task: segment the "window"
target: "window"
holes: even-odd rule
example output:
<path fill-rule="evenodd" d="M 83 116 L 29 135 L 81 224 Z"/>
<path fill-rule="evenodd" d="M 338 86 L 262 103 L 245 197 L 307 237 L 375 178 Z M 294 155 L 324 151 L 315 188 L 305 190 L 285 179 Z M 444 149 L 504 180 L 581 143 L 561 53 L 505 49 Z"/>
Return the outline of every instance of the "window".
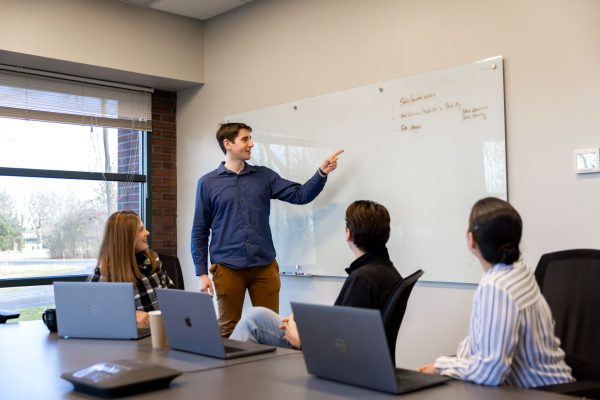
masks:
<path fill-rule="evenodd" d="M 119 210 L 135 210 L 149 227 L 151 223 L 149 216 L 149 133 L 151 129 L 150 92 L 113 87 L 87 82 L 79 82 L 34 74 L 21 74 L 0 69 L 0 309 L 15 309 L 20 311 L 22 320 L 39 319 L 42 311 L 54 304 L 52 282 L 58 280 L 85 280 L 93 271 L 105 221 L 112 212 Z"/>

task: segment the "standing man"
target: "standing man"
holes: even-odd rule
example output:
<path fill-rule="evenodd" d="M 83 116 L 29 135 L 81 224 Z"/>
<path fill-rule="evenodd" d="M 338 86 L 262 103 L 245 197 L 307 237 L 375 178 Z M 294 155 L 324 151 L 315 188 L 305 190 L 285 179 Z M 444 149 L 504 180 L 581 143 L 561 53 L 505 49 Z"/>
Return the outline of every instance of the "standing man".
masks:
<path fill-rule="evenodd" d="M 242 123 L 227 123 L 221 125 L 215 136 L 225 156 L 225 161 L 215 170 L 201 177 L 198 181 L 191 244 L 196 273 L 200 280 L 200 291 L 208 291 L 212 296 L 216 291 L 219 310 L 219 322 L 222 336 L 228 337 L 241 317 L 245 293 L 247 289 L 253 305 L 265 307 L 277 313 L 279 309 L 280 277 L 269 223 L 270 199 L 278 199 L 294 204 L 308 204 L 323 190 L 328 174 L 337 168 L 337 158 L 344 150 L 339 150 L 326 159 L 311 178 L 302 185 L 282 178 L 268 167 L 248 165 L 245 161 L 251 159 L 251 151 L 254 145 L 251 137 L 252 127 Z M 211 272 L 214 284 L 209 280 L 207 266 L 209 235 L 211 236 L 210 249 Z"/>

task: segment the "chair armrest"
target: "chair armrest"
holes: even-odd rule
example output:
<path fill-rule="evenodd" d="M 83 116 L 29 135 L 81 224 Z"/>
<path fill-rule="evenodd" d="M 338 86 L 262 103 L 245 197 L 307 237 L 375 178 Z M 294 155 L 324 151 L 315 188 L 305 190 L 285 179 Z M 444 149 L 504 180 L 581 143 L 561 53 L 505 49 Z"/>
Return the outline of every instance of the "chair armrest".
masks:
<path fill-rule="evenodd" d="M 8 319 L 18 318 L 21 315 L 18 312 L 10 310 L 0 310 L 0 324 L 2 324 L 6 323 Z"/>

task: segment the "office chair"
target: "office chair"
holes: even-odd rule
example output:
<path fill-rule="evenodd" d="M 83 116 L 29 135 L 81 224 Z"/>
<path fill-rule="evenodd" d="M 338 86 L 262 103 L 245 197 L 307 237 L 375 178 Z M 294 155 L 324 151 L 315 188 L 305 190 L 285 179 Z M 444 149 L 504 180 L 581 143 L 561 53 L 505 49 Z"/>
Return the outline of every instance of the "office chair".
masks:
<path fill-rule="evenodd" d="M 395 357 L 395 351 L 398 332 L 406 310 L 409 297 L 414 286 L 417 281 L 424 273 L 422 270 L 418 270 L 409 276 L 401 280 L 396 285 L 393 289 L 385 306 L 382 315 L 387 340 L 392 360 L 393 365 L 396 366 Z"/>
<path fill-rule="evenodd" d="M 159 253 L 159 258 L 161 261 L 166 273 L 171 279 L 175 285 L 176 289 L 184 290 L 184 281 L 181 266 L 178 257 L 174 256 L 166 255 L 160 255 Z"/>
<path fill-rule="evenodd" d="M 547 386 L 539 389 L 590 398 L 600 398 L 600 250 L 579 249 L 560 251 L 543 255 L 540 259 L 535 272 L 535 276 L 542 293 L 549 305 L 555 322 L 555 333 L 561 342 L 561 348 L 565 351 L 567 364 L 572 368 L 572 374 L 577 379 L 577 383 Z"/>
<path fill-rule="evenodd" d="M 10 319 L 18 318 L 20 315 L 20 313 L 16 311 L 10 310 L 4 310 L 0 309 L 0 324 L 4 324 Z"/>

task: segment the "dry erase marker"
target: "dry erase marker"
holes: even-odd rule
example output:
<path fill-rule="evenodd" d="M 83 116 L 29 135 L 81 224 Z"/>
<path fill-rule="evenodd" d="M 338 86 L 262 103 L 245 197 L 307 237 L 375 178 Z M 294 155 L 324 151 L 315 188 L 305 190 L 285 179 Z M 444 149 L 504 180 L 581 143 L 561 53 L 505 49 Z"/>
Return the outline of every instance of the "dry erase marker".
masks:
<path fill-rule="evenodd" d="M 312 276 L 312 274 L 307 272 L 300 272 L 288 271 L 284 271 L 280 273 L 282 274 L 280 275 L 289 276 L 298 276 L 307 277 Z"/>

